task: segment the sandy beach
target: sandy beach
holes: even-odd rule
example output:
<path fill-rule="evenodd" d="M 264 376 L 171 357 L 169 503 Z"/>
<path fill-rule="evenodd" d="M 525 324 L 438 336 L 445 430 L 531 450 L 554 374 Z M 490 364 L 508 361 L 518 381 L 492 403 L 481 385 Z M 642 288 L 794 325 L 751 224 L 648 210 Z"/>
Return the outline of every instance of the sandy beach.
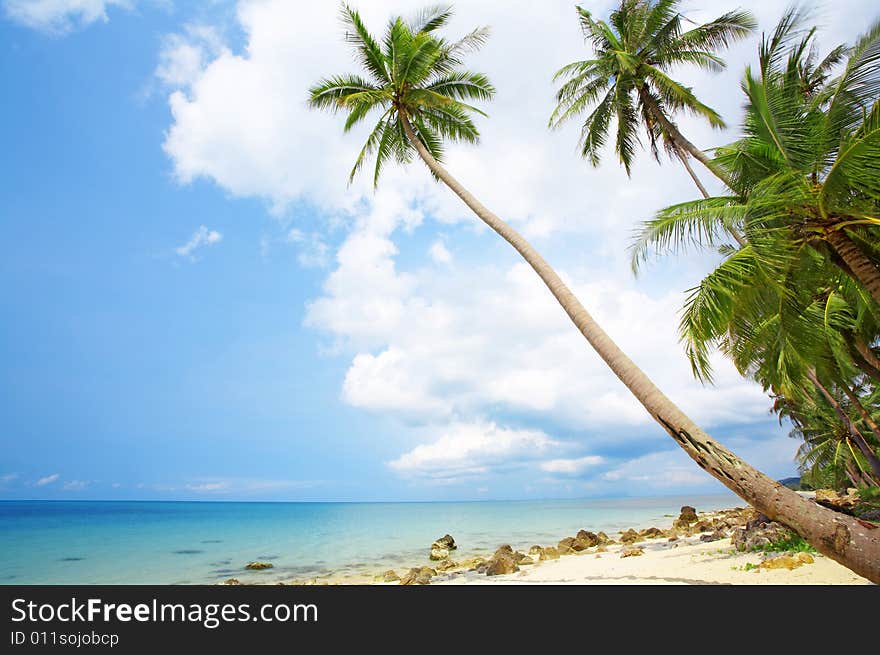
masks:
<path fill-rule="evenodd" d="M 428 578 L 407 584 L 548 584 L 673 585 L 728 584 L 761 585 L 866 585 L 873 583 L 817 552 L 767 552 L 760 550 L 737 550 L 732 535 L 760 537 L 783 527 L 769 521 L 754 528 L 756 513 L 749 509 L 735 508 L 713 512 L 699 512 L 691 526 L 676 519 L 671 527 L 636 528 L 629 543 L 621 543 L 624 534 L 606 536 L 612 541 L 559 555 L 563 547 L 546 547 L 553 555 L 544 560 L 539 546 L 531 547 L 529 557 L 500 544 L 499 552 L 506 549 L 518 563 L 515 571 L 487 576 L 485 565 L 492 557 L 482 558 L 482 563 L 471 558 L 460 563 L 427 561 L 405 571 L 386 572 L 404 578 L 418 576 L 418 571 L 428 572 Z M 398 579 L 383 579 L 381 575 L 372 579 L 348 577 L 309 581 L 312 584 L 402 584 Z"/>
<path fill-rule="evenodd" d="M 472 571 L 451 574 L 443 579 L 432 580 L 432 584 L 616 584 L 628 585 L 657 584 L 735 584 L 758 585 L 818 584 L 823 585 L 858 584 L 872 584 L 867 580 L 855 574 L 836 562 L 819 554 L 813 554 L 814 563 L 804 564 L 793 570 L 760 568 L 760 563 L 771 556 L 755 552 L 736 552 L 728 541 L 704 543 L 696 536 L 670 543 L 664 538 L 648 540 L 639 544 L 645 550 L 642 556 L 621 558 L 620 552 L 625 546 L 611 545 L 605 553 L 584 552 L 522 567 L 520 571 L 508 575 L 488 576 Z M 759 567 L 746 570 L 747 563 Z"/>

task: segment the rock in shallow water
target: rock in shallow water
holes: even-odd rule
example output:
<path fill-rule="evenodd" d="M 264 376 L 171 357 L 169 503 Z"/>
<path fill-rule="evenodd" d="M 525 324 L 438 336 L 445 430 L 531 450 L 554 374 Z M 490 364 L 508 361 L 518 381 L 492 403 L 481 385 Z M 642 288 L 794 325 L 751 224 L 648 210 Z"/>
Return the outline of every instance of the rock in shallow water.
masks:
<path fill-rule="evenodd" d="M 477 557 L 468 558 L 459 563 L 461 567 L 471 571 L 476 570 L 482 565 L 484 565 L 486 561 L 485 558 L 477 556 Z"/>
<path fill-rule="evenodd" d="M 432 548 L 429 555 L 429 559 L 433 561 L 440 561 L 448 558 L 450 551 L 444 548 Z"/>
<path fill-rule="evenodd" d="M 682 506 L 679 517 L 674 521 L 673 526 L 674 528 L 687 529 L 690 525 L 698 520 L 698 517 L 695 508 L 690 506 Z"/>
<path fill-rule="evenodd" d="M 249 570 L 263 570 L 272 568 L 275 566 L 269 562 L 258 561 L 254 561 L 247 564 L 245 568 Z"/>
<path fill-rule="evenodd" d="M 434 541 L 431 546 L 432 549 L 444 549 L 449 551 L 457 549 L 457 546 L 453 537 L 449 534 L 445 534 L 444 536 Z"/>

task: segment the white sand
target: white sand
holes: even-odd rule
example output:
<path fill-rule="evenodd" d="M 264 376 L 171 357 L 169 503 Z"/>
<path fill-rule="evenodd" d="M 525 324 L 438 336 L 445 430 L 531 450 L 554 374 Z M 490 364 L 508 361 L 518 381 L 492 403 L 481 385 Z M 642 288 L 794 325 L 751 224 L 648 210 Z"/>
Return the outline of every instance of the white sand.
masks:
<path fill-rule="evenodd" d="M 872 584 L 831 559 L 816 553 L 814 564 L 805 564 L 793 570 L 777 569 L 742 570 L 747 562 L 757 566 L 764 558 L 774 556 L 754 552 L 744 553 L 735 552 L 728 539 L 708 543 L 700 542 L 698 535 L 670 543 L 664 538 L 649 540 L 635 544 L 644 548 L 644 554 L 640 556 L 620 558 L 621 545 L 610 545 L 607 552 L 597 555 L 594 547 L 585 552 L 521 567 L 521 571 L 508 575 L 488 576 L 474 572 L 455 573 L 448 577 L 438 576 L 431 584 L 712 584 L 768 584 L 773 585 L 796 584 Z"/>

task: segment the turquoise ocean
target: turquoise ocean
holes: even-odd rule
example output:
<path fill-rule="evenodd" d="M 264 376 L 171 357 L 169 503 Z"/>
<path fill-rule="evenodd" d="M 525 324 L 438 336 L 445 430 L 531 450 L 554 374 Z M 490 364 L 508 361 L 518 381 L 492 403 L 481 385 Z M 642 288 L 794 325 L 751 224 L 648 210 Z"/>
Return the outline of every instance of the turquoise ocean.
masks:
<path fill-rule="evenodd" d="M 333 574 L 358 576 L 426 563 L 430 542 L 448 532 L 460 544 L 455 558 L 488 553 L 504 542 L 522 550 L 533 544 L 550 545 L 582 528 L 615 534 L 628 527 L 668 527 L 684 503 L 703 511 L 743 505 L 742 501 L 730 494 L 705 496 L 569 500 L 406 503 L 85 502 L 0 501 L 0 584 L 213 584 L 234 576 L 243 582 L 293 581 Z M 270 560 L 275 568 L 262 572 L 244 571 L 244 564 L 254 560 Z"/>

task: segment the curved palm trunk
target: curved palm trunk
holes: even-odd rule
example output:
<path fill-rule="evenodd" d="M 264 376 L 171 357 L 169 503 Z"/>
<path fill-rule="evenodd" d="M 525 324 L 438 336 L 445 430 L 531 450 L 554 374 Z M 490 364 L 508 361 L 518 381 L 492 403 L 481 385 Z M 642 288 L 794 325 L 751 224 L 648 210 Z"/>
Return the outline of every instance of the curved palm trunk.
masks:
<path fill-rule="evenodd" d="M 688 155 L 681 151 L 678 152 L 680 161 L 699 190 L 704 199 L 710 198 L 710 195 L 693 170 L 688 159 Z"/>
<path fill-rule="evenodd" d="M 876 303 L 880 304 L 880 271 L 858 246 L 842 229 L 836 229 L 829 232 L 826 238 L 828 242 L 849 268 L 856 280 L 866 288 Z"/>
<path fill-rule="evenodd" d="M 688 140 L 664 114 L 647 92 L 639 91 L 643 101 L 650 109 L 652 116 L 659 122 L 671 141 L 676 154 L 700 192 L 704 199 L 710 199 L 710 195 L 691 167 L 688 157 L 692 156 L 699 161 L 711 172 L 730 188 L 731 182 L 704 153 Z M 728 231 L 741 248 L 747 244 L 745 237 L 732 227 Z"/>
<path fill-rule="evenodd" d="M 732 188 L 731 180 L 714 163 L 705 153 L 686 138 L 678 129 L 676 125 L 669 120 L 650 94 L 643 89 L 639 89 L 639 96 L 654 118 L 660 125 L 664 132 L 676 147 L 686 152 L 697 160 L 728 187 Z"/>
<path fill-rule="evenodd" d="M 401 120 L 407 137 L 431 171 L 451 189 L 478 217 L 516 249 L 536 272 L 592 347 L 652 416 L 697 464 L 762 513 L 789 526 L 821 552 L 868 579 L 880 583 L 880 529 L 813 503 L 756 470 L 707 435 L 668 398 L 653 383 L 619 348 L 594 320 L 557 274 L 531 245 L 516 231 L 481 203 L 436 161 L 415 133 L 407 117 L 401 113 Z"/>

